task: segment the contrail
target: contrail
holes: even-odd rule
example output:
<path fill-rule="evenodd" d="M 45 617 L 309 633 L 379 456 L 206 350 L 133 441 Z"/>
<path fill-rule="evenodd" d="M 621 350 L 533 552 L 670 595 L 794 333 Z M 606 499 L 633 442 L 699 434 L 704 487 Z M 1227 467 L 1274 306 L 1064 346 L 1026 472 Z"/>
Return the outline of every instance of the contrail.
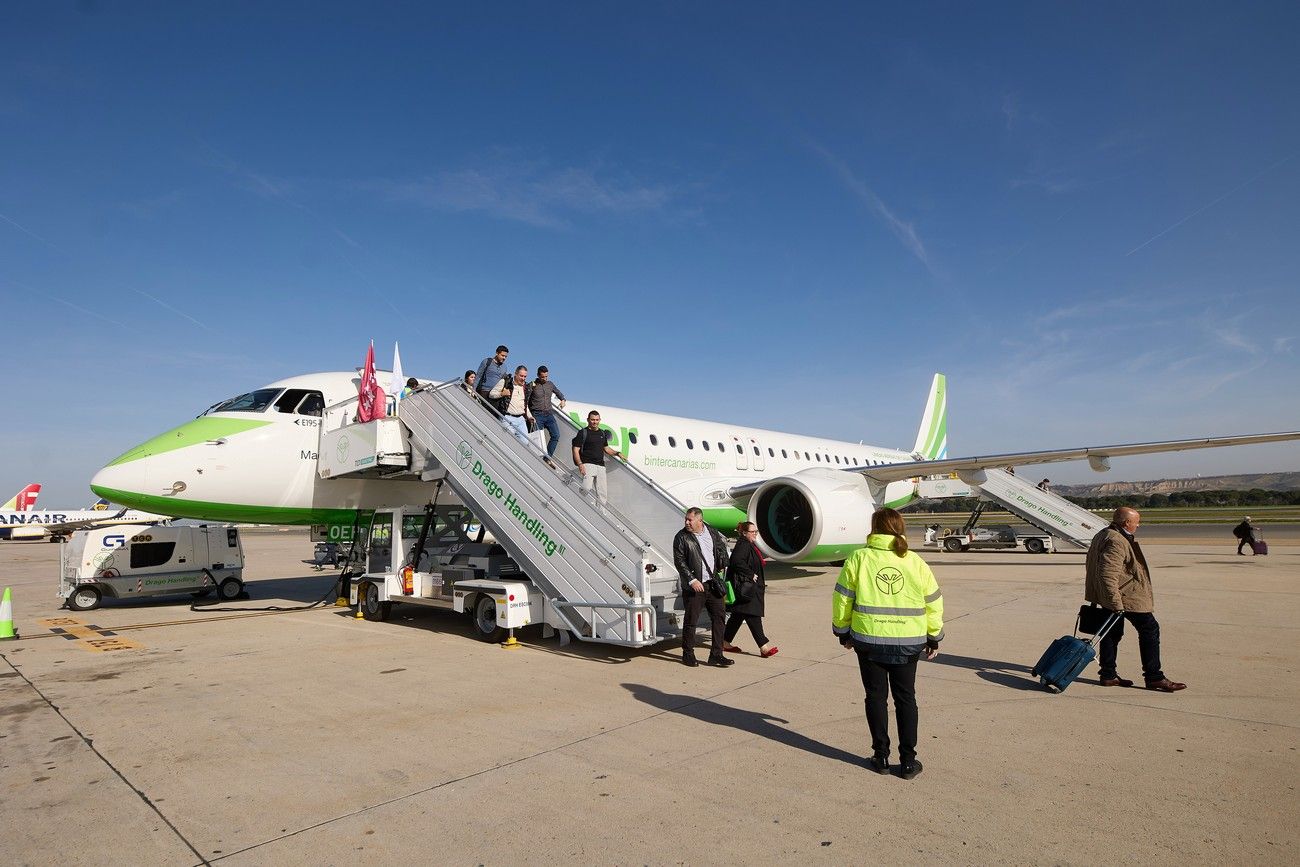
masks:
<path fill-rule="evenodd" d="M 137 293 L 155 302 L 166 309 L 192 322 L 205 330 L 212 331 L 206 324 L 153 296 L 138 289 L 132 289 Z"/>
<path fill-rule="evenodd" d="M 46 296 L 72 309 L 87 315 L 101 320 L 119 328 L 126 328 L 126 326 L 119 322 L 94 311 L 81 306 L 55 295 L 47 294 Z"/>
<path fill-rule="evenodd" d="M 0 214 L 0 220 L 3 220 L 24 233 L 57 251 L 62 252 L 56 245 L 44 238 L 28 229 L 14 220 L 3 214 Z"/>
<path fill-rule="evenodd" d="M 1193 218 L 1211 207 L 1219 203 L 1288 161 L 1295 155 L 1291 154 L 1276 162 L 1207 204 L 1203 206 L 1131 250 L 1125 256 L 1130 256 Z"/>

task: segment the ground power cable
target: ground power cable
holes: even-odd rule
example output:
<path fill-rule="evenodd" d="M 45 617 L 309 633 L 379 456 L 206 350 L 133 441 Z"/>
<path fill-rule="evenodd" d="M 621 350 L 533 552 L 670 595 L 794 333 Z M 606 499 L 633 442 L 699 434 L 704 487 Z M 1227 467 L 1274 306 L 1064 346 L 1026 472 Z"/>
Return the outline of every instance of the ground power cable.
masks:
<path fill-rule="evenodd" d="M 190 604 L 190 610 L 198 612 L 283 612 L 307 610 L 334 602 L 343 597 L 342 589 L 345 582 L 353 576 L 352 568 L 355 562 L 357 531 L 360 519 L 360 512 L 354 512 L 350 549 L 345 557 L 346 565 L 339 577 L 320 599 L 304 605 L 296 606 L 276 606 L 221 608 L 213 607 L 224 601 L 219 599 L 208 602 L 197 601 Z M 209 570 L 203 569 L 203 573 L 217 587 L 216 579 Z M 240 595 L 244 598 L 249 598 L 246 588 Z"/>

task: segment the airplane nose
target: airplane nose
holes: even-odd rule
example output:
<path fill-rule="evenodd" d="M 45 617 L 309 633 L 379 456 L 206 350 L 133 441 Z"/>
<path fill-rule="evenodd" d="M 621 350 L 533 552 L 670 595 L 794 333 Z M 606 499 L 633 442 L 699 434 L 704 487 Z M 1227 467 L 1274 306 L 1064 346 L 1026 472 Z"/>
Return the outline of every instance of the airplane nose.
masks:
<path fill-rule="evenodd" d="M 124 505 L 135 505 L 129 502 L 131 496 L 140 494 L 144 487 L 142 468 L 134 465 L 104 466 L 93 476 L 90 485 L 92 491 L 97 495 L 112 502 Z"/>

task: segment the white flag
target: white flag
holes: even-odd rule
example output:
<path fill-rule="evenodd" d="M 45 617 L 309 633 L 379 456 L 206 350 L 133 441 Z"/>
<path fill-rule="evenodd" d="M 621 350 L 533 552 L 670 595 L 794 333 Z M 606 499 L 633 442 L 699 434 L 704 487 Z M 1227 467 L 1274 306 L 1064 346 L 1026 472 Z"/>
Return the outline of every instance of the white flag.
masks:
<path fill-rule="evenodd" d="M 392 396 L 395 401 L 400 400 L 406 383 L 406 378 L 403 374 L 398 343 L 395 341 L 392 371 L 388 392 Z"/>

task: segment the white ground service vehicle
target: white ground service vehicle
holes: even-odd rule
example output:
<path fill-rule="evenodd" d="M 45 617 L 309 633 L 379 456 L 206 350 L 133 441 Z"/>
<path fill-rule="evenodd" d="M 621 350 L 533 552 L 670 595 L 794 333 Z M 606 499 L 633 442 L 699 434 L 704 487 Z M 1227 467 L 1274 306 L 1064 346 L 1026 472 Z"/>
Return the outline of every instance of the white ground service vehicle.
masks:
<path fill-rule="evenodd" d="M 949 552 L 988 549 L 1012 549 L 1022 547 L 1030 553 L 1050 553 L 1056 550 L 1050 535 L 1027 529 L 1019 532 L 1009 525 L 994 525 L 956 530 L 935 529 L 939 525 L 930 525 L 927 529 L 924 547 L 936 547 Z"/>
<path fill-rule="evenodd" d="M 103 597 L 128 598 L 189 593 L 199 598 L 216 590 L 221 600 L 234 600 L 243 590 L 242 574 L 244 559 L 238 530 L 234 527 L 120 526 L 76 531 L 61 547 L 59 594 L 68 608 L 79 611 L 97 609 Z"/>

